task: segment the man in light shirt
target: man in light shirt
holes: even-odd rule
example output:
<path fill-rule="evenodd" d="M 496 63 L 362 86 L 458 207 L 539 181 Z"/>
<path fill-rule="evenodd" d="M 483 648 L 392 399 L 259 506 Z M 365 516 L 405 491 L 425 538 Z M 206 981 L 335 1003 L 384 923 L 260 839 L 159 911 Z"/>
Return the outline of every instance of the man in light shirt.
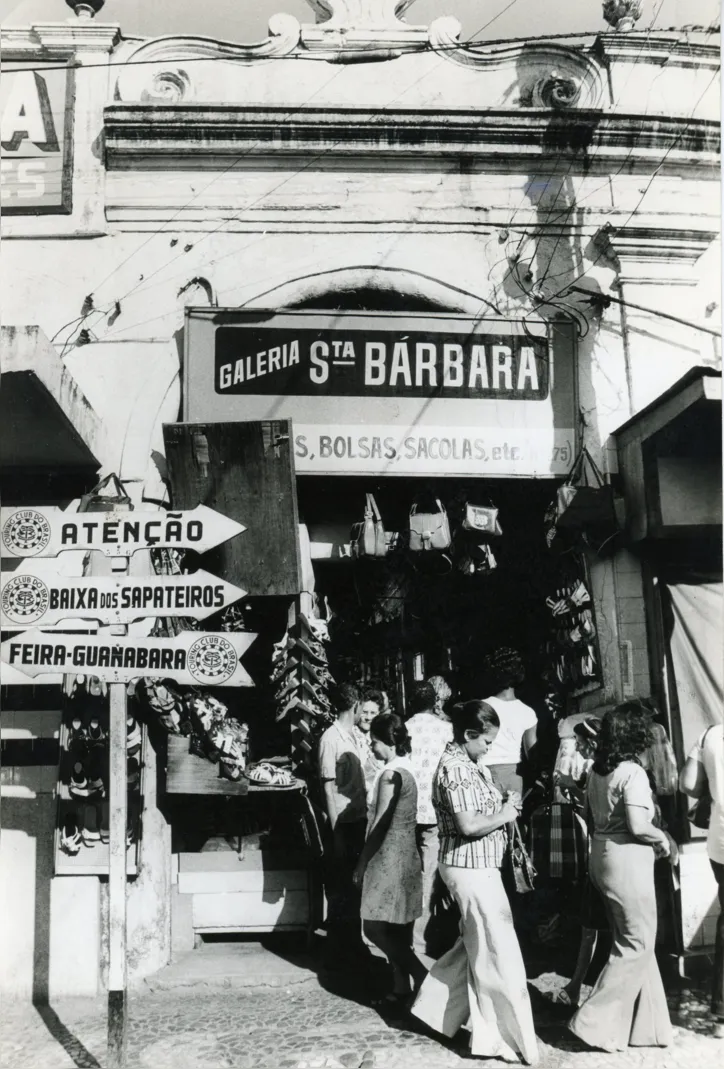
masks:
<path fill-rule="evenodd" d="M 447 745 L 452 739 L 452 724 L 435 714 L 436 696 L 434 688 L 428 683 L 417 683 L 414 688 L 407 704 L 408 712 L 412 714 L 406 723 L 412 745 L 410 760 L 418 791 L 417 822 L 417 840 L 422 862 L 423 876 L 423 911 L 421 917 L 415 922 L 413 932 L 413 945 L 419 955 L 428 956 L 426 934 L 438 861 L 438 832 L 436 815 L 432 803 L 432 785 L 439 761 Z"/>
<path fill-rule="evenodd" d="M 353 882 L 352 876 L 365 842 L 367 805 L 364 770 L 364 754 L 355 735 L 355 719 L 360 698 L 358 688 L 347 683 L 330 688 L 330 696 L 336 720 L 320 737 L 318 756 L 319 773 L 329 827 L 325 852 L 326 870 L 325 886 L 328 902 L 329 952 L 349 957 L 365 953 L 361 936 L 360 895 Z"/>

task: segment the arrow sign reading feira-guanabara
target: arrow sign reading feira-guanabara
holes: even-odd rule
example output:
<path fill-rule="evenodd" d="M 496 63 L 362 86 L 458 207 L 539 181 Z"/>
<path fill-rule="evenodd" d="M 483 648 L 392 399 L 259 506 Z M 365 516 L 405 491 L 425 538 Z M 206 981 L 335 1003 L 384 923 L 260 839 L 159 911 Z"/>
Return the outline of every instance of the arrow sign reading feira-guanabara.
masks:
<path fill-rule="evenodd" d="M 0 659 L 32 679 L 46 674 L 73 673 L 92 675 L 108 682 L 126 682 L 139 677 L 168 678 L 180 683 L 213 687 L 232 686 L 253 686 L 252 681 L 241 663 L 241 658 L 257 636 L 252 633 L 235 632 L 219 633 L 187 631 L 173 638 L 140 638 L 52 633 L 33 630 L 7 640 L 0 645 Z"/>
<path fill-rule="evenodd" d="M 202 554 L 246 530 L 245 526 L 201 504 L 192 510 L 172 512 L 156 511 L 136 511 L 109 513 L 68 513 L 56 508 L 34 508 L 4 509 L 0 511 L 3 553 L 16 557 L 53 557 L 66 550 L 96 550 L 108 556 L 128 556 L 141 549 L 160 548 L 191 549 Z"/>
<path fill-rule="evenodd" d="M 39 569 L 38 565 L 28 563 L 21 566 L 4 580 L 0 594 L 0 622 L 4 629 L 51 626 L 63 621 L 74 619 L 94 620 L 104 624 L 127 624 L 144 617 L 183 617 L 203 619 L 223 609 L 245 595 L 245 591 L 202 570 L 191 574 L 137 578 L 126 576 L 70 577 Z"/>

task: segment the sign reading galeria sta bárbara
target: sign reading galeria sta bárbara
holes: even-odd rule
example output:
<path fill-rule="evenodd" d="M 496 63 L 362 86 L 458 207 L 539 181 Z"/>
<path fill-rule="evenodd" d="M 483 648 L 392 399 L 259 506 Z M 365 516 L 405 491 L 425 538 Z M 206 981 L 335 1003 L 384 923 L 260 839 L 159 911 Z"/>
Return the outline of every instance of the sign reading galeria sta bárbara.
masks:
<path fill-rule="evenodd" d="M 505 320 L 440 314 L 281 312 L 193 309 L 187 314 L 184 418 L 191 422 L 292 418 L 296 471 L 303 474 L 476 475 L 525 476 L 565 474 L 574 455 L 574 401 L 573 344 L 571 332 L 556 326 L 549 337 L 546 327 Z"/>

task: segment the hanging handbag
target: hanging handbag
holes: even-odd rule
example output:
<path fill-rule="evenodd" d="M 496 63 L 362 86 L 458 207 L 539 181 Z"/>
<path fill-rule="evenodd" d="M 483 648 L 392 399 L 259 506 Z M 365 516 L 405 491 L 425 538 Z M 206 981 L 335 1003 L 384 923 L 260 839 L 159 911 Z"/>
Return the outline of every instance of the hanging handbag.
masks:
<path fill-rule="evenodd" d="M 413 504 L 409 519 L 409 549 L 414 552 L 434 550 L 445 550 L 451 546 L 451 538 L 450 527 L 447 513 L 440 500 L 435 498 L 436 512 L 426 512 L 418 511 L 417 501 Z"/>
<path fill-rule="evenodd" d="M 620 530 L 614 505 L 614 492 L 611 486 L 605 484 L 603 476 L 586 447 L 582 447 L 565 482 L 558 490 L 555 505 L 555 525 L 557 529 L 595 533 L 598 538 L 611 536 Z M 593 473 L 594 483 L 588 482 L 588 469 Z"/>
<path fill-rule="evenodd" d="M 486 506 L 473 505 L 466 501 L 464 508 L 464 514 L 462 524 L 463 530 L 474 532 L 492 537 L 501 537 L 502 531 L 498 517 L 498 509 L 492 505 Z"/>
<path fill-rule="evenodd" d="M 351 530 L 351 554 L 353 558 L 368 557 L 378 558 L 385 557 L 388 551 L 388 544 L 380 512 L 374 497 L 371 493 L 367 493 L 364 517 L 363 522 L 354 524 Z"/>
<path fill-rule="evenodd" d="M 103 478 L 89 493 L 81 495 L 78 512 L 111 512 L 117 509 L 125 511 L 132 509 L 131 499 L 119 479 L 114 473 Z"/>
<path fill-rule="evenodd" d="M 511 826 L 508 850 L 507 849 L 505 863 L 508 877 L 513 888 L 517 893 L 522 894 L 534 890 L 537 873 L 532 861 L 525 849 L 517 820 Z"/>

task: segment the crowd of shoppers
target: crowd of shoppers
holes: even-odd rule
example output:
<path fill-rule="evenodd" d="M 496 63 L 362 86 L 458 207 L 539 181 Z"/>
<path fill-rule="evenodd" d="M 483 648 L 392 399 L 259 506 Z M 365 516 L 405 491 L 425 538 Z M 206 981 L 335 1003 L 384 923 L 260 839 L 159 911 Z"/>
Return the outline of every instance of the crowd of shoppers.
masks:
<path fill-rule="evenodd" d="M 319 741 L 319 770 L 329 829 L 326 882 L 330 946 L 348 962 L 365 953 L 362 937 L 382 951 L 391 967 L 392 991 L 372 1000 L 381 1007 L 403 1008 L 430 1028 L 450 1038 L 467 1025 L 472 1055 L 535 1064 L 538 1054 L 524 963 L 501 870 L 511 863 L 511 836 L 522 807 L 523 766 L 536 744 L 537 714 L 515 695 L 524 678 L 523 661 L 513 649 L 499 649 L 484 662 L 491 691 L 489 697 L 453 704 L 449 684 L 440 676 L 416 685 L 408 699 L 405 720 L 391 712 L 384 693 L 342 684 L 332 694 L 336 720 Z M 591 844 L 589 869 L 580 918 L 582 942 L 574 975 L 555 1000 L 575 1011 L 568 1027 L 587 1046 L 611 1052 L 634 1046 L 666 1047 L 673 1037 L 664 990 L 655 955 L 657 919 L 654 861 L 665 857 L 675 864 L 677 848 L 662 823 L 652 787 L 656 777 L 650 758 L 654 741 L 650 703 L 631 701 L 608 711 L 601 719 L 581 719 L 576 723 L 577 775 L 559 777 L 558 786 L 588 824 Z M 707 845 L 722 902 L 724 879 L 724 738 L 720 724 L 701 735 L 681 774 L 680 789 L 694 798 L 709 792 L 713 805 Z M 431 914 L 440 895 L 459 910 L 459 936 L 435 962 L 428 943 Z M 600 930 L 610 933 L 611 952 L 588 998 L 579 1005 L 584 980 Z M 721 915 L 718 923 L 712 1014 L 724 1032 L 724 935 Z"/>

